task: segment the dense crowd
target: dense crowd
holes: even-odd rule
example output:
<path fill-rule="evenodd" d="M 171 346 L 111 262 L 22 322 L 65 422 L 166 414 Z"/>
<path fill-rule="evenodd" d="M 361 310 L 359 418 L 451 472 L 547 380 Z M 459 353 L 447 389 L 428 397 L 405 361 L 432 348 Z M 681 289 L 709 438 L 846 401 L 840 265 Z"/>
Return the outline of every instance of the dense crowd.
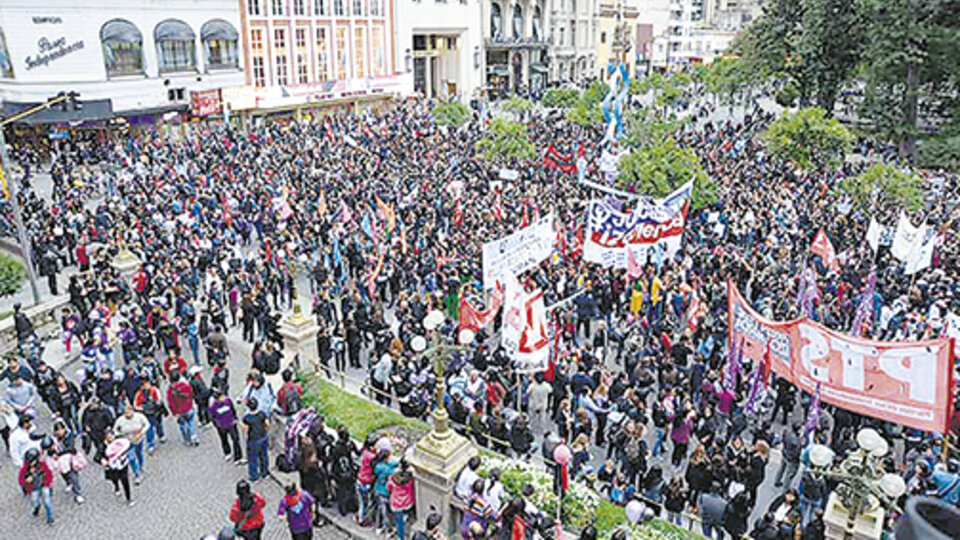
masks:
<path fill-rule="evenodd" d="M 318 342 L 321 367 L 332 373 L 363 368 L 378 400 L 420 418 L 435 406 L 433 365 L 410 346 L 413 337 L 427 335 L 422 319 L 435 308 L 448 315 L 439 333 L 455 336 L 460 297 L 482 304 L 481 245 L 553 212 L 559 239 L 555 256 L 519 278 L 528 289 L 542 288 L 548 305 L 576 296 L 552 314 L 554 359 L 545 372 L 519 374 L 495 340 L 500 321 L 480 333 L 468 353 L 454 353 L 447 371 L 445 403 L 456 429 L 496 452 L 526 459 L 539 452 L 548 460 L 562 440 L 573 450 L 572 474 L 620 505 L 640 496 L 679 523 L 681 514 L 697 514 L 706 535 L 822 538 L 822 507 L 831 484 L 804 466 L 804 452 L 814 440 L 828 444 L 841 459 L 858 427 L 871 426 L 906 445 L 890 455 L 889 468 L 907 476 L 912 493 L 931 493 L 956 503 L 955 465 L 941 463 L 943 437 L 887 424 L 828 406 L 811 435 L 795 411 L 800 396 L 786 380 L 771 384 L 760 412 L 745 412 L 748 372 L 731 388 L 721 384 L 726 338 L 726 278 L 731 277 L 758 311 L 775 320 L 796 316 L 796 278 L 809 261 L 821 291 L 813 316 L 829 327 L 847 332 L 871 270 L 877 270 L 876 309 L 865 334 L 879 339 L 908 340 L 940 336 L 950 313 L 959 313 L 956 227 L 949 215 L 958 180 L 952 175 L 931 176 L 923 218 L 943 235 L 933 266 L 910 279 L 883 246 L 876 255 L 863 240 L 871 216 L 892 225 L 897 210 L 851 208 L 838 192 L 837 180 L 863 167 L 850 163 L 835 171 L 802 171 L 768 157 L 755 136 L 773 117 L 757 108 L 741 122 L 709 121 L 706 107 L 676 137 L 694 150 L 718 187 L 718 202 L 691 212 L 678 256 L 646 265 L 640 278 L 584 262 L 579 252 L 584 210 L 595 193 L 561 171 L 528 160 L 491 164 L 478 156 L 474 144 L 484 133 L 479 118 L 460 128 L 434 125 L 426 102 L 408 102 L 380 113 L 327 116 L 307 122 L 269 122 L 244 130 L 219 125 L 199 126 L 183 138 L 142 136 L 104 144 L 63 145 L 53 152 L 52 171 L 58 186 L 53 204 L 24 194 L 35 259 L 54 294 L 61 268 L 78 266 L 65 288 L 71 305 L 59 315 L 65 351 L 78 350 L 84 368 L 72 378 L 45 365 L 33 344 L 28 318 L 15 314 L 25 364 L 12 359 L 6 370 L 11 454 L 25 467 L 24 490 L 50 514 L 51 457 L 80 503 L 79 456 L 88 455 L 132 504 L 129 475 L 139 484 L 144 460 L 164 438 L 165 417 L 176 420 L 184 444 L 197 445 L 197 422 L 214 423 L 226 458 L 242 462 L 239 428 L 243 429 L 251 483 L 267 475 L 270 416 L 298 411 L 299 387 L 289 372 L 276 394 L 265 376 L 280 373 L 279 314 L 309 292 L 320 329 Z M 314 429 L 285 466 L 300 470 L 302 492 L 294 488 L 289 500 L 337 501 L 340 510 L 404 535 L 405 496 L 396 505 L 389 485 L 408 485 L 409 473 L 389 451 L 348 451 L 352 444 Z M 463 530 L 465 536 L 490 534 L 487 525 L 506 514 L 534 527 L 535 509 L 490 495 L 490 482 L 473 483 L 461 493 L 481 518 Z M 578 128 L 536 111 L 525 120 L 534 145 L 568 151 L 601 138 L 601 128 Z M 226 333 L 237 326 L 255 347 L 245 387 L 231 394 Z M 782 449 L 776 484 L 783 494 L 763 505 L 762 519 L 750 524 L 772 448 Z M 843 261 L 839 273 L 806 251 L 818 228 L 825 227 Z M 114 164 L 101 178 L 107 197 L 88 203 L 76 166 Z M 121 250 L 129 250 L 143 263 L 128 280 L 109 264 Z M 50 437 L 39 436 L 31 423 L 41 401 L 57 419 Z M 240 511 L 264 504 L 248 487 L 238 486 Z M 339 458 L 359 459 L 354 492 Z M 701 302 L 695 331 L 685 320 L 695 291 Z M 588 149 L 590 178 L 598 178 L 599 147 Z M 496 182 L 500 165 L 520 171 L 517 180 Z M 250 519 L 237 529 L 254 530 Z"/>

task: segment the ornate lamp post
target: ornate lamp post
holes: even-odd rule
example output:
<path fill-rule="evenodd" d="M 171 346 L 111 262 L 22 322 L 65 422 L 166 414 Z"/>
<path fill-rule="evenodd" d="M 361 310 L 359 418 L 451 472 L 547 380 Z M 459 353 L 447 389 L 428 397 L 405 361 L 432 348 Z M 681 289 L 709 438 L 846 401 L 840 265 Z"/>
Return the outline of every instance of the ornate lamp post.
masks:
<path fill-rule="evenodd" d="M 822 444 L 813 445 L 809 453 L 809 460 L 815 472 L 840 481 L 839 485 L 829 496 L 824 520 L 826 524 L 826 539 L 879 538 L 882 533 L 885 512 L 895 508 L 895 501 L 907 490 L 904 481 L 899 475 L 885 472 L 881 460 L 888 453 L 889 445 L 874 429 L 866 428 L 858 433 L 856 438 L 859 448 L 850 454 L 838 465 L 832 466 L 834 452 Z"/>
<path fill-rule="evenodd" d="M 461 331 L 458 337 L 459 344 L 445 341 L 439 330 L 446 317 L 438 310 L 433 310 L 423 319 L 423 325 L 430 337 L 416 336 L 411 339 L 411 348 L 417 353 L 431 358 L 437 379 L 436 388 L 437 407 L 431 414 L 433 418 L 432 431 L 417 442 L 409 459 L 414 471 L 417 501 L 425 508 L 435 507 L 443 517 L 443 530 L 448 530 L 451 522 L 450 508 L 451 496 L 457 475 L 471 457 L 476 455 L 477 451 L 470 441 L 449 428 L 449 417 L 443 402 L 445 387 L 444 378 L 450 353 L 465 350 L 474 338 L 473 332 L 467 330 Z"/>

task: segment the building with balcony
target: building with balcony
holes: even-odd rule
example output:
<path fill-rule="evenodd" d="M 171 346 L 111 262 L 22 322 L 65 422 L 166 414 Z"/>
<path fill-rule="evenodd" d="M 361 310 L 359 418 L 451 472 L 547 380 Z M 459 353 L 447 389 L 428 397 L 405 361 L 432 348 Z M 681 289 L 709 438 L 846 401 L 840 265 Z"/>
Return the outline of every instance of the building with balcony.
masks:
<path fill-rule="evenodd" d="M 549 0 L 483 0 L 482 17 L 485 54 L 486 84 L 488 89 L 513 91 L 544 87 L 549 80 L 548 53 L 551 29 L 548 8 Z"/>
<path fill-rule="evenodd" d="M 240 0 L 246 87 L 229 89 L 224 98 L 231 108 L 267 110 L 311 108 L 340 103 L 350 106 L 369 101 L 379 101 L 388 96 L 409 94 L 412 90 L 409 78 L 397 64 L 394 0 Z"/>
<path fill-rule="evenodd" d="M 3 103 L 3 116 L 45 100 L 63 91 L 78 91 L 83 110 L 49 109 L 28 119 L 27 123 L 69 123 L 74 126 L 107 121 L 121 116 L 134 123 L 153 124 L 162 116 L 185 118 L 193 95 L 203 96 L 205 105 L 200 115 L 219 112 L 219 88 L 242 83 L 244 63 L 239 32 L 240 23 L 236 0 L 184 0 L 148 1 L 88 0 L 81 2 L 65 0 L 4 0 L 0 15 L 0 99 Z"/>
<path fill-rule="evenodd" d="M 556 81 L 578 83 L 596 76 L 597 72 L 598 19 L 597 21 L 599 4 L 597 0 L 552 0 L 550 19 L 551 19 L 551 39 L 552 45 L 549 52 L 551 78 Z"/>
<path fill-rule="evenodd" d="M 483 41 L 481 18 L 482 2 L 475 0 L 397 0 L 397 64 L 407 71 L 412 71 L 414 91 L 429 98 L 457 98 L 463 101 L 470 101 L 484 85 L 484 58 L 482 53 Z"/>

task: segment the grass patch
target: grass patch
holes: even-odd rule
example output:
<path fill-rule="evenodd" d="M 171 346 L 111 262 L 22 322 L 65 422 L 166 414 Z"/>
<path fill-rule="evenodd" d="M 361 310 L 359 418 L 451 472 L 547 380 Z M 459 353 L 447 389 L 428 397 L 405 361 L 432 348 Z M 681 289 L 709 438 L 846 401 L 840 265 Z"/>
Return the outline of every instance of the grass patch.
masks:
<path fill-rule="evenodd" d="M 19 289 L 26 276 L 26 271 L 22 262 L 16 258 L 5 253 L 0 253 L 0 296 L 7 296 L 15 294 Z"/>
<path fill-rule="evenodd" d="M 319 377 L 308 377 L 303 380 L 305 388 L 304 405 L 313 407 L 320 413 L 325 415 L 329 426 L 336 428 L 345 426 L 352 437 L 362 441 L 370 434 L 388 427 L 400 427 L 410 431 L 426 434 L 431 429 L 428 424 L 419 420 L 406 417 L 397 412 L 350 393 Z"/>

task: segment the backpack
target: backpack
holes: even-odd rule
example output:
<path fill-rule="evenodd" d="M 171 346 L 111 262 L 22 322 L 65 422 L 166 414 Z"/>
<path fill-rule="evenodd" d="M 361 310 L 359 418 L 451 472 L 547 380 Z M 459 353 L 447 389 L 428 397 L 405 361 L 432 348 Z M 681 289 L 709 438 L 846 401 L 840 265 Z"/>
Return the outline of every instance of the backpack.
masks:
<path fill-rule="evenodd" d="M 284 434 L 284 449 L 282 453 L 278 455 L 275 461 L 277 469 L 283 472 L 288 473 L 296 470 L 300 455 L 300 436 L 307 433 L 317 417 L 317 413 L 312 409 L 302 409 L 287 424 Z"/>
<path fill-rule="evenodd" d="M 348 454 L 343 454 L 336 460 L 336 472 L 338 481 L 343 482 L 352 482 L 356 477 L 357 470 L 356 465 L 350 458 Z"/>
<path fill-rule="evenodd" d="M 654 425 L 658 428 L 665 428 L 669 422 L 669 418 L 668 417 L 665 409 L 659 402 L 655 402 L 653 408 L 653 414 L 652 414 Z"/>
<path fill-rule="evenodd" d="M 281 409 L 284 416 L 289 416 L 300 412 L 303 408 L 301 396 L 293 387 L 282 389 L 284 395 L 281 401 Z"/>
<path fill-rule="evenodd" d="M 263 362 L 263 370 L 265 374 L 269 375 L 273 375 L 277 374 L 280 370 L 280 359 L 279 355 L 275 353 L 264 355 Z"/>

